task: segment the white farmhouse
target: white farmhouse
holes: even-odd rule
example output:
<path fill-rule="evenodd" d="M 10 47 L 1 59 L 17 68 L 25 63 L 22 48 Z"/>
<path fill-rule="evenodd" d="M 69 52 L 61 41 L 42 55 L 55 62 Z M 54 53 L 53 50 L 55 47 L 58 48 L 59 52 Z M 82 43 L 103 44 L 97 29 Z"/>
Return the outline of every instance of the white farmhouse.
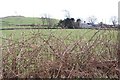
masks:
<path fill-rule="evenodd" d="M 85 22 L 80 24 L 81 28 L 90 28 L 94 27 L 90 24 L 88 24 L 84 21 Z"/>

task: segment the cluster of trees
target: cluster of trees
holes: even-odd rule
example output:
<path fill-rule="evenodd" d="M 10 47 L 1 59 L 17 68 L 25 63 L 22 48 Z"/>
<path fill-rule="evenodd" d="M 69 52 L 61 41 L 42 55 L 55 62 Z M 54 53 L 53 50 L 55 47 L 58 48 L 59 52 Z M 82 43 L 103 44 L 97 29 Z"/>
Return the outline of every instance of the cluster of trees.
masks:
<path fill-rule="evenodd" d="M 68 28 L 72 29 L 75 28 L 81 28 L 82 26 L 81 27 L 82 20 L 81 19 L 77 19 L 75 23 L 75 19 L 73 18 L 71 18 L 70 13 L 69 11 L 65 10 L 64 9 L 65 13 L 65 17 L 67 17 L 63 20 L 60 20 L 58 24 L 58 26 L 64 28 Z M 98 19 L 94 16 L 90 16 L 89 18 L 88 16 L 87 22 L 89 23 L 86 23 L 86 21 L 83 22 L 89 25 L 91 25 L 95 27 L 95 26 L 104 27 L 102 26 L 109 27 L 107 26 L 111 27 L 109 26 L 115 26 L 113 27 L 117 26 L 117 24 L 118 20 L 116 16 L 111 16 L 110 20 L 112 24 L 113 25 L 105 24 L 101 21 L 102 22 L 99 22 L 96 26 L 95 23 L 97 20 Z"/>
<path fill-rule="evenodd" d="M 97 18 L 93 16 L 92 16 L 88 18 L 88 22 L 87 24 L 85 20 L 83 24 L 82 21 L 81 19 L 77 19 L 76 22 L 74 18 L 65 18 L 64 20 L 60 20 L 58 24 L 59 27 L 63 28 L 72 29 L 76 29 L 84 27 L 82 25 L 84 24 L 93 26 L 94 27 L 102 27 L 100 28 L 105 27 L 117 27 L 117 17 L 113 16 L 110 18 L 110 20 L 112 23 L 112 25 L 106 24 L 102 22 L 100 22 L 97 24 L 94 23 L 97 21 Z"/>
<path fill-rule="evenodd" d="M 62 27 L 63 28 L 70 28 L 68 29 L 80 28 L 81 19 L 77 19 L 76 23 L 74 18 L 67 18 L 63 20 L 61 20 L 59 21 L 58 26 Z"/>

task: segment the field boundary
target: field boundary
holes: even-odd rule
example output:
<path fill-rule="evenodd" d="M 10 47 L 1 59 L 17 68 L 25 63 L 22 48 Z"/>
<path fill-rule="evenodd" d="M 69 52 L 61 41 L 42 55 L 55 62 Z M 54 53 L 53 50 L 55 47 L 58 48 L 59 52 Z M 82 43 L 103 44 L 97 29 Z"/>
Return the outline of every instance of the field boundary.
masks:
<path fill-rule="evenodd" d="M 15 30 L 28 29 L 62 29 L 60 28 L 4 28 L 0 29 L 1 30 Z M 94 29 L 99 30 L 97 29 L 102 30 L 117 30 L 117 28 L 79 28 L 82 29 Z"/>

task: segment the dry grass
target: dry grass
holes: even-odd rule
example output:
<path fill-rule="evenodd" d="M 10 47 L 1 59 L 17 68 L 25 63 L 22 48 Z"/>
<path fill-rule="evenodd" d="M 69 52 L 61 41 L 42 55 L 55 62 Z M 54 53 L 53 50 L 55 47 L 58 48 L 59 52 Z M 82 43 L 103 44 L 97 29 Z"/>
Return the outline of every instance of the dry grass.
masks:
<path fill-rule="evenodd" d="M 99 30 L 89 39 L 91 40 L 85 40 L 81 37 L 79 40 L 75 40 L 70 43 L 66 43 L 65 41 L 68 40 L 68 37 L 70 34 L 64 37 L 59 37 L 59 38 L 51 34 L 50 34 L 48 38 L 44 38 L 45 35 L 41 33 L 34 34 L 29 38 L 28 39 L 22 38 L 18 41 L 14 41 L 11 37 L 2 39 L 4 40 L 2 47 L 3 65 L 3 77 L 6 78 L 13 78 L 17 77 L 22 78 L 68 78 L 117 78 L 120 73 L 117 67 L 117 47 L 117 41 L 111 41 L 112 37 L 108 39 L 104 33 L 98 35 L 99 31 Z"/>

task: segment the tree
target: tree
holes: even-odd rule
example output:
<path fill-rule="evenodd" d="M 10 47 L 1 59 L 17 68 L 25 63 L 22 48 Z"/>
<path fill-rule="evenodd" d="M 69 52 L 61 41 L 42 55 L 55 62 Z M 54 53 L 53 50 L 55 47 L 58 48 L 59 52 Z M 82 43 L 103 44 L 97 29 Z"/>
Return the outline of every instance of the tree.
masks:
<path fill-rule="evenodd" d="M 65 14 L 66 19 L 67 18 L 68 18 L 72 17 L 70 16 L 70 12 L 68 10 L 64 10 Z"/>
<path fill-rule="evenodd" d="M 42 24 L 43 26 L 46 25 L 47 21 L 45 20 L 48 18 L 47 14 L 43 14 L 41 18 Z"/>
<path fill-rule="evenodd" d="M 64 28 L 64 21 L 63 20 L 59 20 L 58 24 L 56 25 L 59 27 Z"/>
<path fill-rule="evenodd" d="M 90 16 L 92 17 L 88 17 L 88 22 L 94 24 L 97 20 L 98 19 L 94 16 Z"/>
<path fill-rule="evenodd" d="M 100 22 L 99 24 L 102 29 L 103 26 L 103 22 Z"/>
<path fill-rule="evenodd" d="M 42 25 L 45 25 L 45 17 L 42 16 L 41 19 Z"/>
<path fill-rule="evenodd" d="M 41 18 L 42 21 L 42 25 L 45 26 L 45 22 L 49 29 L 50 28 L 52 27 L 54 23 L 52 17 L 51 19 L 49 14 L 44 14 Z"/>
<path fill-rule="evenodd" d="M 116 16 L 112 16 L 110 19 L 114 27 L 115 26 L 116 26 L 118 20 Z"/>
<path fill-rule="evenodd" d="M 75 28 L 81 28 L 81 19 L 77 19 L 76 23 Z"/>
<path fill-rule="evenodd" d="M 74 29 L 75 27 L 75 21 L 74 23 L 75 19 L 73 18 L 65 18 L 67 19 L 61 20 L 59 21 L 58 26 L 63 27 L 61 28 L 65 28 Z"/>

